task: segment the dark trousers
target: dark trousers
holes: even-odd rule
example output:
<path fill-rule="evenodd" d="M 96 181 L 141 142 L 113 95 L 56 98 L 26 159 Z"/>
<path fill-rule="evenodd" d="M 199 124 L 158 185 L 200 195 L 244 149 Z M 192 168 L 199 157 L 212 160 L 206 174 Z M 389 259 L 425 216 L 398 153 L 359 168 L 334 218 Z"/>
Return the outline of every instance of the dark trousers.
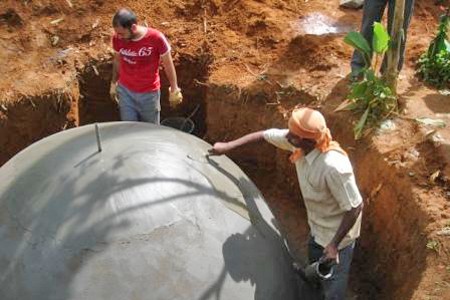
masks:
<path fill-rule="evenodd" d="M 380 22 L 387 4 L 388 4 L 388 31 L 390 34 L 394 15 L 395 4 L 395 0 L 365 0 L 363 8 L 363 16 L 361 28 L 361 33 L 369 43 L 369 45 L 372 45 L 373 33 L 373 22 Z M 403 23 L 404 35 L 400 47 L 400 57 L 398 65 L 398 71 L 401 71 L 403 65 L 405 48 L 407 32 L 413 11 L 414 4 L 415 0 L 405 0 L 404 25 Z M 352 75 L 357 75 L 361 69 L 365 67 L 363 56 L 360 52 L 355 50 L 353 54 L 351 63 Z M 381 68 L 381 73 L 385 70 L 387 61 L 385 56 Z"/>
<path fill-rule="evenodd" d="M 339 251 L 339 259 L 340 263 L 333 267 L 333 273 L 332 277 L 326 280 L 321 280 L 321 288 L 322 296 L 324 300 L 344 300 L 347 288 L 348 279 L 349 275 L 350 267 L 353 255 L 353 251 L 355 246 L 355 241 L 353 243 Z M 323 252 L 324 248 L 315 242 L 311 236 L 308 243 L 308 258 L 310 264 L 319 260 L 323 256 Z"/>

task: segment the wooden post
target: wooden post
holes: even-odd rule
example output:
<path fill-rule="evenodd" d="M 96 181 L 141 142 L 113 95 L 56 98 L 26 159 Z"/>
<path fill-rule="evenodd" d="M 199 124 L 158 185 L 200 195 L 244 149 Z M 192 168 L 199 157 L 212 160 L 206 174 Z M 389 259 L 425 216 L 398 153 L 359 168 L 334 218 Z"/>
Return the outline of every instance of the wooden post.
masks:
<path fill-rule="evenodd" d="M 387 57 L 387 64 L 385 76 L 388 85 L 391 89 L 394 94 L 397 95 L 397 89 L 398 65 L 400 57 L 401 42 L 405 39 L 405 33 L 403 29 L 404 19 L 405 4 L 405 0 L 395 0 L 395 8 L 390 35 L 391 37 L 391 46 L 386 53 Z"/>

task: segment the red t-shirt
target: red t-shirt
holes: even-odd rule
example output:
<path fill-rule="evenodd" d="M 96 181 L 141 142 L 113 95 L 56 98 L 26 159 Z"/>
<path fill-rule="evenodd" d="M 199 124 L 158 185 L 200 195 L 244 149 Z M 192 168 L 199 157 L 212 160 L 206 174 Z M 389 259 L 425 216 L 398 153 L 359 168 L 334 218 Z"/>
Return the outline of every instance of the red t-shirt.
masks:
<path fill-rule="evenodd" d="M 162 33 L 155 29 L 148 28 L 147 33 L 140 39 L 136 41 L 122 39 L 114 35 L 112 41 L 114 50 L 120 54 L 119 83 L 131 91 L 138 93 L 142 93 L 159 90 L 160 86 L 160 79 L 158 69 L 161 55 L 165 54 L 170 50 L 170 46 Z"/>

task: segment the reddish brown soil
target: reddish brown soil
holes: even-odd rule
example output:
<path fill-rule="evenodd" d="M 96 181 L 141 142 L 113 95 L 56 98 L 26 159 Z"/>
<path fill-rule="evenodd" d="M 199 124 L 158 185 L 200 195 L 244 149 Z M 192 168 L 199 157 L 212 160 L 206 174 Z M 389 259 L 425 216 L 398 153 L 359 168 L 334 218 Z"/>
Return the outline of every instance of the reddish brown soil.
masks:
<path fill-rule="evenodd" d="M 163 116 L 187 115 L 199 107 L 193 118 L 197 126 L 195 133 L 209 141 L 228 140 L 251 131 L 271 127 L 284 127 L 286 113 L 300 102 L 321 109 L 327 116 L 336 139 L 348 149 L 366 203 L 362 236 L 356 252 L 351 284 L 353 299 L 450 299 L 450 282 L 449 237 L 437 233 L 450 225 L 449 191 L 450 129 L 438 129 L 444 141 L 438 148 L 425 138 L 428 129 L 413 120 L 417 117 L 438 117 L 450 123 L 450 98 L 418 81 L 414 76 L 415 61 L 426 48 L 436 28 L 439 11 L 433 0 L 417 0 L 409 35 L 406 65 L 399 79 L 399 92 L 406 105 L 406 113 L 395 119 L 396 130 L 381 135 L 372 133 L 356 143 L 352 135 L 352 114 L 332 112 L 345 98 L 348 92 L 349 62 L 352 50 L 342 41 L 345 33 L 318 35 L 308 34 L 299 25 L 299 20 L 316 13 L 328 16 L 341 28 L 359 27 L 361 10 L 339 9 L 339 1 L 249 0 L 136 1 L 72 0 L 5 0 L 0 3 L 0 95 L 0 165 L 31 143 L 53 133 L 73 126 L 118 119 L 116 104 L 108 99 L 108 86 L 110 78 L 110 18 L 119 5 L 127 5 L 136 11 L 142 21 L 165 32 L 173 47 L 179 78 L 186 100 L 180 109 L 173 110 L 167 105 L 166 82 L 163 83 Z M 294 170 L 287 160 L 287 155 L 267 145 L 259 147 L 246 147 L 231 155 L 252 178 L 264 194 L 292 246 L 295 255 L 303 256 L 307 225 Z"/>

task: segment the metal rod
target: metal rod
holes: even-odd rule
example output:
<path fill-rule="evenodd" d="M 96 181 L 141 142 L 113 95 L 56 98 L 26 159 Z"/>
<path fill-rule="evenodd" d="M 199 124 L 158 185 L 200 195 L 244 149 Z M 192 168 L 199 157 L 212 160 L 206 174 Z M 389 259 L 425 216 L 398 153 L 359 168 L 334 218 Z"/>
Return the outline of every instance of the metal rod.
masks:
<path fill-rule="evenodd" d="M 190 119 L 195 114 L 200 107 L 200 104 L 197 104 L 193 111 L 192 111 L 190 115 L 185 118 L 180 128 L 181 131 L 185 131 L 183 129 L 186 124 L 189 118 Z"/>
<path fill-rule="evenodd" d="M 99 128 L 97 123 L 95 123 L 95 130 L 97 142 L 98 148 L 98 152 L 102 152 L 102 149 L 100 137 Z"/>

